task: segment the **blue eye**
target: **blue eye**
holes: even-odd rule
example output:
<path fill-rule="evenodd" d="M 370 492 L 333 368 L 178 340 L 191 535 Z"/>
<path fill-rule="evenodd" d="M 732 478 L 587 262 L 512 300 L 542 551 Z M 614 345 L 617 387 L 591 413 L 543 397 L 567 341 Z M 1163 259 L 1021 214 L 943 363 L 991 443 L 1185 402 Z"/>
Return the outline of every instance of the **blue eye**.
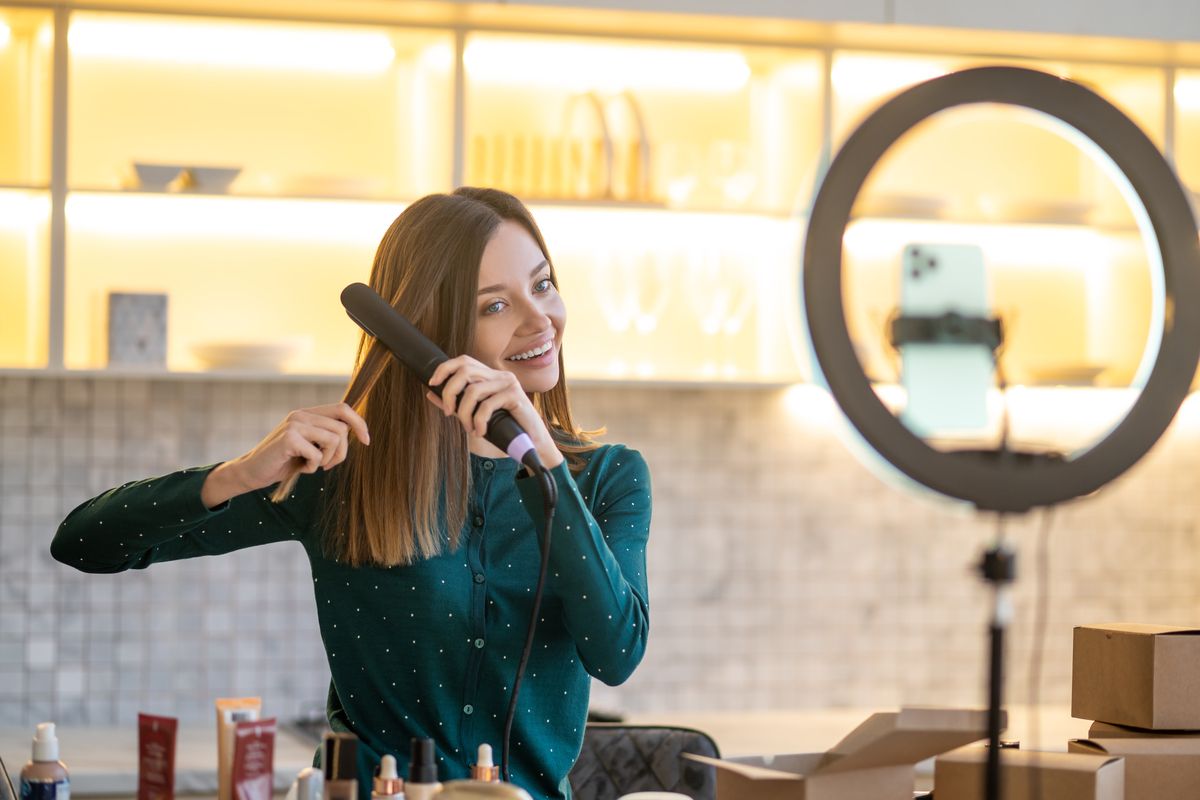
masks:
<path fill-rule="evenodd" d="M 552 280 L 549 278 L 543 278 L 536 283 L 533 290 L 537 293 L 543 293 L 549 291 L 553 284 Z"/>
<path fill-rule="evenodd" d="M 485 314 L 494 314 L 499 312 L 503 308 L 504 304 L 502 301 L 497 300 L 484 307 L 482 313 Z"/>

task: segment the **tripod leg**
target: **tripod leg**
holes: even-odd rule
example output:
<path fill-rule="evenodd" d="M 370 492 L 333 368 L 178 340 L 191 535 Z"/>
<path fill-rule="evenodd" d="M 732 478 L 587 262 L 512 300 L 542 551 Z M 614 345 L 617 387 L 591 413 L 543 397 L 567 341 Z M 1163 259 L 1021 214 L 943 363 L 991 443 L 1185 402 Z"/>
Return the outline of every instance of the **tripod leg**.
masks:
<path fill-rule="evenodd" d="M 1003 648 L 1004 626 L 994 619 L 990 626 L 989 702 L 987 720 L 989 742 L 986 766 L 984 800 L 1001 800 L 1000 744 L 1003 668 Z"/>

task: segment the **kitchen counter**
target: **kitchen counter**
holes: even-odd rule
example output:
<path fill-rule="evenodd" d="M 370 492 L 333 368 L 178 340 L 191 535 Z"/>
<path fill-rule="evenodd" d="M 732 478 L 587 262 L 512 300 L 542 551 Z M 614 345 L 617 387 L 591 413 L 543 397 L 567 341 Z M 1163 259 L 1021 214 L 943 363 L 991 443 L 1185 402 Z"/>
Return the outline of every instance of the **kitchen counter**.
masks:
<path fill-rule="evenodd" d="M 71 773 L 71 796 L 110 797 L 130 797 L 137 794 L 137 724 L 126 727 L 59 727 L 60 757 Z M 177 795 L 217 795 L 215 724 L 188 724 L 181 722 L 177 733 L 175 791 Z M 301 769 L 312 765 L 317 743 L 280 727 L 277 731 L 274 758 L 274 789 L 276 793 L 285 793 Z M 0 753 L 15 784 L 22 766 L 30 760 L 33 725 L 27 729 L 7 727 L 0 728 Z"/>
<path fill-rule="evenodd" d="M 696 728 L 711 734 L 724 756 L 825 751 L 875 711 L 892 709 L 823 709 L 741 712 L 688 712 L 629 714 L 625 722 L 638 725 L 657 724 Z M 136 764 L 137 726 L 126 728 L 61 728 L 58 732 L 62 757 L 72 774 L 72 796 L 107 797 L 130 797 L 136 793 L 137 768 Z M 215 730 L 212 726 L 180 724 L 176 763 L 176 793 L 180 795 L 216 795 L 215 758 Z M 1024 748 L 1065 751 L 1067 739 L 1085 737 L 1090 722 L 1071 718 L 1067 707 L 1043 707 L 1036 718 L 1024 707 L 1009 707 L 1010 725 L 1003 738 L 1019 740 Z M 275 791 L 285 792 L 299 770 L 311 765 L 316 742 L 282 728 L 277 733 L 275 757 Z M 33 729 L 0 728 L 0 752 L 14 779 L 23 764 L 29 759 Z M 931 759 L 917 766 L 918 788 L 927 788 L 933 765 Z M 1035 721 L 1040 729 L 1037 736 L 1032 735 Z"/>

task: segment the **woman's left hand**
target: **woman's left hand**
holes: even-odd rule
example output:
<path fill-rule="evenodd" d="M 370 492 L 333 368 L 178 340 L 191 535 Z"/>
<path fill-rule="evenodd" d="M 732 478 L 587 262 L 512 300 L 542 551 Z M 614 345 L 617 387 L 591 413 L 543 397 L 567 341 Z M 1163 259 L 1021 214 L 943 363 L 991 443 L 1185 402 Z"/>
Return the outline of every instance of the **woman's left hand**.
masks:
<path fill-rule="evenodd" d="M 445 361 L 435 369 L 430 379 L 430 385 L 442 385 L 441 398 L 430 390 L 426 397 L 447 416 L 456 415 L 470 435 L 481 437 L 485 435 L 488 422 L 494 413 L 501 409 L 507 410 L 532 440 L 543 465 L 550 469 L 561 463 L 563 459 L 542 419 L 513 373 L 489 367 L 469 356 L 461 356 Z"/>

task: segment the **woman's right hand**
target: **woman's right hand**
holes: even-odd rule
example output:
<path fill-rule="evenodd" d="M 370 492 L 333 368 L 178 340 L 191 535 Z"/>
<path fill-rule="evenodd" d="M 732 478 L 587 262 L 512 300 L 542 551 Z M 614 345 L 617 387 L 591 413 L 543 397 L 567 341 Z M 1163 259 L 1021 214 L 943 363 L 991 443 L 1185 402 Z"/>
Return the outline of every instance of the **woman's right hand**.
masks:
<path fill-rule="evenodd" d="M 319 469 L 330 469 L 343 461 L 348 451 L 349 435 L 351 431 L 362 444 L 369 445 L 369 434 L 365 421 L 346 402 L 291 411 L 275 429 L 246 454 L 220 465 L 209 474 L 202 489 L 202 500 L 206 507 L 212 508 L 239 494 L 267 487 L 285 480 L 300 472 L 312 474 Z"/>

